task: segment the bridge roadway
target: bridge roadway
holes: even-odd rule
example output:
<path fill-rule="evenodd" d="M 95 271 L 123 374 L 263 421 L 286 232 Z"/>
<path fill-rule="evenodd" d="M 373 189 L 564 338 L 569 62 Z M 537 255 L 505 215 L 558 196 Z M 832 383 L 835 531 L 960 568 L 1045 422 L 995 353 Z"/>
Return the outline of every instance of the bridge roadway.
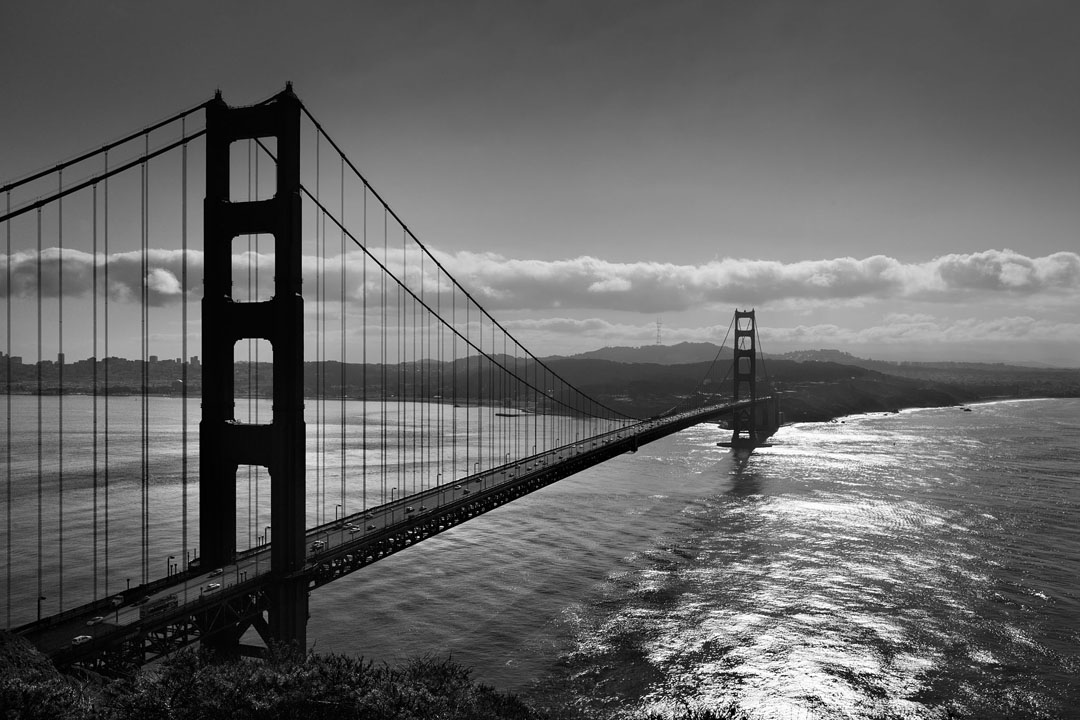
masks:
<path fill-rule="evenodd" d="M 309 529 L 306 536 L 307 560 L 303 572 L 312 590 L 424 539 L 570 475 L 698 423 L 709 421 L 751 404 L 743 401 L 699 409 L 660 419 L 651 419 L 512 462 Z M 266 605 L 266 588 L 271 579 L 269 543 L 239 553 L 235 562 L 220 568 L 193 568 L 15 629 L 61 666 L 77 662 L 115 668 L 137 667 L 200 638 L 215 621 L 260 626 Z"/>

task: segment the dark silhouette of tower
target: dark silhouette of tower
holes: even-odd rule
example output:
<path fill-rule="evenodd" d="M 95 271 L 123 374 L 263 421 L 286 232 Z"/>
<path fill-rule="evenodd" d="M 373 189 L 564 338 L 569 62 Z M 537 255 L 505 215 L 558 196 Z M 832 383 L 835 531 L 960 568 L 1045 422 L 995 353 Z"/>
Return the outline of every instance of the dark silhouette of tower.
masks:
<path fill-rule="evenodd" d="M 272 577 L 266 622 L 255 622 L 264 639 L 296 643 L 305 649 L 308 602 L 307 583 L 300 575 L 305 559 L 305 426 L 303 416 L 303 302 L 301 282 L 300 104 L 290 84 L 269 102 L 249 107 L 228 107 L 219 92 L 206 109 L 206 190 L 204 228 L 205 274 L 202 307 L 202 418 L 200 424 L 200 540 L 202 568 L 213 568 L 234 562 L 236 555 L 236 478 L 239 465 L 266 466 L 271 481 Z M 273 353 L 273 415 L 270 425 L 237 423 L 234 414 L 234 346 L 237 341 L 251 338 L 269 340 Z M 277 145 L 276 191 L 271 199 L 240 202 L 230 201 L 230 145 L 235 141 L 270 137 Z M 238 235 L 273 234 L 275 251 L 274 294 L 268 301 L 238 302 L 232 298 L 232 242 Z M 236 652 L 243 628 L 218 619 L 219 626 L 204 628 L 206 643 L 225 653 Z"/>

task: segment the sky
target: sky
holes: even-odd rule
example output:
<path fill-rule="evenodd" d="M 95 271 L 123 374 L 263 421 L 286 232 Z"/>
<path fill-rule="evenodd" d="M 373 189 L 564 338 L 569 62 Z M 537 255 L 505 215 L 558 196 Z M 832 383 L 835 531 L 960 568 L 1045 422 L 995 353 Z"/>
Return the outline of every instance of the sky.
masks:
<path fill-rule="evenodd" d="M 659 320 L 663 343 L 721 341 L 735 308 L 755 307 L 764 351 L 834 348 L 877 359 L 1046 363 L 1080 368 L 1080 5 L 1070 0 L 738 0 L 531 0 L 153 3 L 104 1 L 5 3 L 0 9 L 0 91 L 0 182 L 20 177 L 203 101 L 218 88 L 233 106 L 263 100 L 291 81 L 301 99 L 411 229 L 522 343 L 541 355 L 655 343 Z M 162 258 L 159 277 L 166 295 L 176 275 Z M 72 338 L 68 355 L 89 354 Z"/>

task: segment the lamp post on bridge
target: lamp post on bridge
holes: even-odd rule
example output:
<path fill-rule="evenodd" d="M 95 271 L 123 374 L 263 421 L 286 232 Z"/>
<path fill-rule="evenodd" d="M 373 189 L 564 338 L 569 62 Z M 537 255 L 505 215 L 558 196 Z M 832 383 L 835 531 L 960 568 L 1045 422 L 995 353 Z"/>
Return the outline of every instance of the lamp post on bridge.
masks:
<path fill-rule="evenodd" d="M 48 598 L 44 595 L 40 595 L 37 599 L 37 621 L 41 621 L 41 605 L 42 601 L 46 600 Z"/>
<path fill-rule="evenodd" d="M 173 555 L 169 555 L 167 559 L 167 577 L 171 576 L 173 569 L 173 561 L 176 557 Z"/>
<path fill-rule="evenodd" d="M 335 504 L 335 522 L 338 521 L 339 517 L 339 513 L 342 509 L 342 505 L 340 504 Z"/>

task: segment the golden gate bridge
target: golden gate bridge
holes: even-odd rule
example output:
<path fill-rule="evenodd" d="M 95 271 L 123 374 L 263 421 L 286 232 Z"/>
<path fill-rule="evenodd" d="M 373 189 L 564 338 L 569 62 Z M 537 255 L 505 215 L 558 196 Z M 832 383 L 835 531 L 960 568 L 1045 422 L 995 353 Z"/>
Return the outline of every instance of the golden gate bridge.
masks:
<path fill-rule="evenodd" d="M 59 665 L 79 664 L 112 671 L 132 668 L 197 641 L 224 653 L 259 655 L 271 641 L 305 645 L 310 591 L 574 473 L 701 422 L 730 417 L 731 439 L 720 444 L 745 452 L 762 443 L 780 424 L 774 397 L 758 393 L 757 328 L 753 311 L 735 311 L 732 359 L 715 362 L 700 384 L 667 411 L 641 420 L 620 397 L 591 398 L 522 345 L 408 228 L 289 87 L 253 107 L 229 107 L 221 95 L 96 149 L 0 187 L 3 198 L 5 349 L 0 365 L 5 384 L 5 627 L 30 639 Z"/>

